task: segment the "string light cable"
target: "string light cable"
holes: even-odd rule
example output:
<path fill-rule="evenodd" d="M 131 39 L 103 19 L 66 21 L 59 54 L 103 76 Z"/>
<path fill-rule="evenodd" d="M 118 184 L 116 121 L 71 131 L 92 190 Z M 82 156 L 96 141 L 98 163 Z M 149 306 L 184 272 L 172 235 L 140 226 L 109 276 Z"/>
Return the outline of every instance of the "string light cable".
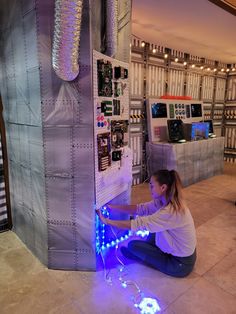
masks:
<path fill-rule="evenodd" d="M 108 271 L 105 264 L 105 261 L 101 248 L 100 251 L 97 253 L 100 254 L 102 260 L 104 273 L 104 280 L 110 285 L 112 285 L 112 278 L 110 275 L 109 277 L 110 269 Z"/>
<path fill-rule="evenodd" d="M 135 292 L 131 297 L 132 302 L 133 300 L 134 307 L 138 309 L 139 310 L 141 314 L 154 314 L 159 313 L 161 309 L 156 298 L 145 297 L 138 284 L 134 281 L 127 278 L 129 275 L 127 268 L 124 263 L 117 254 L 119 245 L 118 244 L 119 241 L 117 235 L 111 225 L 110 228 L 116 240 L 115 251 L 115 256 L 120 265 L 118 268 L 118 279 L 122 287 L 126 289 L 128 287 L 134 287 L 136 291 Z M 107 270 L 104 257 L 102 253 L 102 250 L 100 248 L 100 254 L 102 258 L 104 269 L 104 277 L 106 282 L 110 285 L 112 285 L 113 281 L 111 276 L 108 276 L 110 272 L 110 271 Z M 101 212 L 107 217 L 109 217 L 109 214 L 106 209 Z M 143 234 L 139 234 L 143 237 L 147 235 L 147 233 Z"/>

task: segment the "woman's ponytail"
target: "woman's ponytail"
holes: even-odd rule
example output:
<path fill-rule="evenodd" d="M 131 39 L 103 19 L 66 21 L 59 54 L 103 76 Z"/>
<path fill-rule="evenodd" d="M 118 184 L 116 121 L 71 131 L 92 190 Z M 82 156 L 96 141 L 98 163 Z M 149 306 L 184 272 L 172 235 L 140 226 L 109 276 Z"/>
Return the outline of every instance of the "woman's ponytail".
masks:
<path fill-rule="evenodd" d="M 176 211 L 182 212 L 185 210 L 186 206 L 185 202 L 184 204 L 183 194 L 182 183 L 179 175 L 177 171 L 173 170 L 171 170 L 170 173 L 171 176 L 173 180 L 172 179 L 172 184 L 170 188 L 170 194 L 169 192 L 170 202 L 173 206 L 173 210 Z"/>
<path fill-rule="evenodd" d="M 155 179 L 159 182 L 160 185 L 166 184 L 167 185 L 166 196 L 167 201 L 172 204 L 173 210 L 176 212 L 184 212 L 186 208 L 186 205 L 183 199 L 183 195 L 182 184 L 180 177 L 177 171 L 175 170 L 159 170 L 153 175 Z"/>

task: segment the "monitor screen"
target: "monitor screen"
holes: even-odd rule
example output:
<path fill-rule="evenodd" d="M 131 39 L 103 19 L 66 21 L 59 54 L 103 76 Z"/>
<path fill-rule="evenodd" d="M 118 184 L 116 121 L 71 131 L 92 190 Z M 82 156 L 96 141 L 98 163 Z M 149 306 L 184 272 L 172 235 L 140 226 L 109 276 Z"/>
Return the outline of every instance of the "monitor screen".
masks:
<path fill-rule="evenodd" d="M 174 142 L 185 139 L 184 138 L 183 129 L 183 124 L 182 120 L 176 119 L 172 119 L 174 120 L 167 120 L 167 124 L 168 128 L 169 140 L 172 142 Z"/>
<path fill-rule="evenodd" d="M 213 121 L 211 120 L 205 120 L 204 122 L 208 123 L 209 125 L 209 134 L 213 134 L 214 133 L 213 126 Z"/>
<path fill-rule="evenodd" d="M 194 117 L 201 117 L 202 115 L 202 108 L 201 104 L 197 103 L 195 104 L 191 104 L 191 116 Z"/>
<path fill-rule="evenodd" d="M 164 103 L 154 103 L 151 105 L 152 117 L 153 118 L 167 118 L 167 105 Z"/>
<path fill-rule="evenodd" d="M 201 122 L 194 122 L 192 123 L 191 140 L 198 140 L 207 139 L 209 136 L 209 123 Z"/>

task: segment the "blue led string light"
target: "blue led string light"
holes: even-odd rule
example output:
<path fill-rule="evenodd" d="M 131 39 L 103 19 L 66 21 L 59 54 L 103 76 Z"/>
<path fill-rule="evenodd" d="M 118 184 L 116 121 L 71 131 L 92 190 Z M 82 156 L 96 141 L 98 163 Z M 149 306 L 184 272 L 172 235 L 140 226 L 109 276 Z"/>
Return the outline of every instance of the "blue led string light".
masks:
<path fill-rule="evenodd" d="M 140 313 L 143 314 L 154 314 L 161 311 L 161 309 L 156 299 L 150 298 L 146 298 L 144 297 L 139 304 L 136 304 L 134 305 L 135 307 L 140 309 Z"/>
<path fill-rule="evenodd" d="M 106 242 L 106 229 L 107 229 L 106 225 L 102 223 L 97 215 L 96 216 L 96 251 L 99 255 L 101 249 L 103 251 L 109 248 L 114 247 L 119 243 L 123 241 L 127 240 L 132 233 L 130 232 L 118 238 L 116 236 L 116 240 L 111 240 L 110 242 Z M 101 207 L 101 213 L 102 213 L 104 217 L 109 218 L 109 213 L 106 206 L 102 206 L 104 207 Z"/>
<path fill-rule="evenodd" d="M 108 249 L 115 246 L 115 256 L 118 261 L 122 266 L 118 267 L 119 274 L 118 278 L 121 285 L 125 290 L 129 286 L 134 286 L 136 289 L 136 294 L 132 296 L 132 300 L 136 308 L 140 310 L 140 314 L 155 314 L 161 311 L 158 301 L 154 298 L 149 298 L 145 297 L 143 292 L 140 289 L 136 282 L 132 281 L 128 279 L 128 273 L 127 269 L 122 261 L 117 254 L 118 248 L 119 243 L 125 240 L 127 240 L 132 233 L 130 232 L 124 236 L 118 238 L 111 225 L 110 228 L 115 238 L 115 239 L 108 243 L 105 243 L 106 233 L 105 224 L 101 223 L 98 216 L 96 216 L 96 252 L 101 255 L 102 260 L 104 269 L 104 278 L 106 282 L 110 285 L 112 285 L 112 277 L 108 275 L 110 274 L 110 269 L 107 271 L 103 254 L 104 250 Z M 109 218 L 109 213 L 106 206 L 104 206 L 100 209 L 105 218 Z M 142 237 L 146 237 L 149 233 L 148 231 L 139 231 L 135 234 Z"/>
<path fill-rule="evenodd" d="M 136 232 L 136 235 L 141 236 L 143 238 L 149 235 L 149 231 L 144 231 L 140 230 Z"/>
<path fill-rule="evenodd" d="M 118 248 L 118 242 L 115 250 L 115 254 L 116 258 L 121 265 L 121 267 L 119 267 L 119 282 L 120 280 L 122 288 L 126 288 L 129 286 L 134 286 L 136 289 L 136 294 L 132 296 L 132 300 L 133 302 L 135 307 L 140 310 L 140 314 L 155 314 L 161 311 L 161 309 L 159 305 L 157 300 L 154 298 L 148 298 L 144 296 L 144 294 L 139 287 L 135 281 L 132 281 L 125 278 L 128 276 L 128 272 L 125 266 L 125 265 L 118 256 L 117 252 Z M 116 238 L 117 240 L 117 237 L 111 225 L 110 227 L 112 232 Z M 147 235 L 147 232 L 142 234 L 143 237 Z M 105 267 L 105 262 L 104 265 Z"/>

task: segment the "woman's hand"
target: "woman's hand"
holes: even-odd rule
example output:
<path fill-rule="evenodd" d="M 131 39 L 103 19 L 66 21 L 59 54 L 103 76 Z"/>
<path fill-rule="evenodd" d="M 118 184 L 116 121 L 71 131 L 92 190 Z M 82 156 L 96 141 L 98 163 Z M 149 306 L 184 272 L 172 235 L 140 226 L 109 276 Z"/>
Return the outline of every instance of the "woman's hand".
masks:
<path fill-rule="evenodd" d="M 121 229 L 131 229 L 131 221 L 129 220 L 112 220 L 108 218 L 106 218 L 102 215 L 101 210 L 97 209 L 96 208 L 96 212 L 102 222 L 107 225 L 114 226 Z"/>
<path fill-rule="evenodd" d="M 97 209 L 96 208 L 96 212 L 100 219 L 104 224 L 108 224 L 108 219 L 103 216 L 101 212 L 101 210 Z"/>

